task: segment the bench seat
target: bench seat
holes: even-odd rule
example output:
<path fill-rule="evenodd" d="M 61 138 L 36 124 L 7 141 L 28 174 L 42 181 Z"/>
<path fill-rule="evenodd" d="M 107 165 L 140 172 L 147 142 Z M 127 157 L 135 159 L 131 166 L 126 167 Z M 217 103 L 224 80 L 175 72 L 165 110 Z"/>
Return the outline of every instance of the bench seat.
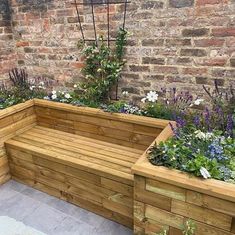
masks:
<path fill-rule="evenodd" d="M 11 173 L 13 178 L 21 182 L 28 184 L 33 187 L 97 213 L 105 217 L 116 221 L 129 227 L 132 227 L 133 221 L 133 185 L 134 179 L 131 173 L 131 168 L 136 161 L 140 158 L 144 151 L 98 140 L 43 127 L 36 126 L 24 132 L 5 142 Z"/>

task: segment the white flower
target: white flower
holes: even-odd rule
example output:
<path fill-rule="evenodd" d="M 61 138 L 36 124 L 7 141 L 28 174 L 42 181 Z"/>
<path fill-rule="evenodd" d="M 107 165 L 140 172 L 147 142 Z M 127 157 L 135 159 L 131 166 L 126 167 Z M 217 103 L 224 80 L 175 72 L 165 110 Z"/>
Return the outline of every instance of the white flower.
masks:
<path fill-rule="evenodd" d="M 62 95 L 66 94 L 64 93 L 66 92 L 61 92 Z"/>
<path fill-rule="evenodd" d="M 71 96 L 68 92 L 66 95 L 65 93 L 65 98 L 68 99 L 72 98 L 71 97 Z"/>
<path fill-rule="evenodd" d="M 198 105 L 197 106 L 201 104 L 204 100 L 205 99 L 199 99 L 201 98 L 197 99 L 194 101 L 194 105 Z"/>
<path fill-rule="evenodd" d="M 142 98 L 141 101 L 143 103 L 145 103 L 147 98 Z"/>
<path fill-rule="evenodd" d="M 50 97 L 46 96 L 42 99 L 49 100 L 50 100 Z"/>
<path fill-rule="evenodd" d="M 54 93 L 51 97 L 53 100 L 57 98 L 57 95 L 55 94 Z"/>
<path fill-rule="evenodd" d="M 40 86 L 44 86 L 45 84 L 42 80 L 39 84 Z"/>
<path fill-rule="evenodd" d="M 206 134 L 203 132 L 199 130 L 198 130 L 194 132 L 196 138 L 201 139 L 206 139 Z"/>
<path fill-rule="evenodd" d="M 77 88 L 78 87 L 77 84 L 74 84 L 74 88 Z"/>
<path fill-rule="evenodd" d="M 146 97 L 149 102 L 156 102 L 158 99 L 158 94 L 154 91 L 150 91 L 147 95 Z"/>
<path fill-rule="evenodd" d="M 31 91 L 34 90 L 35 86 L 30 86 L 30 89 Z"/>
<path fill-rule="evenodd" d="M 52 93 L 54 95 L 56 95 L 57 91 L 53 90 Z"/>
<path fill-rule="evenodd" d="M 127 91 L 123 91 L 122 94 L 125 98 L 126 97 L 129 95 L 129 92 Z"/>
<path fill-rule="evenodd" d="M 208 132 L 204 135 L 206 135 L 206 139 L 211 139 L 215 136 L 214 135 L 212 132 Z"/>
<path fill-rule="evenodd" d="M 206 179 L 211 178 L 211 176 L 207 169 L 203 167 L 201 167 L 200 170 L 200 172 L 204 179 L 205 178 Z"/>

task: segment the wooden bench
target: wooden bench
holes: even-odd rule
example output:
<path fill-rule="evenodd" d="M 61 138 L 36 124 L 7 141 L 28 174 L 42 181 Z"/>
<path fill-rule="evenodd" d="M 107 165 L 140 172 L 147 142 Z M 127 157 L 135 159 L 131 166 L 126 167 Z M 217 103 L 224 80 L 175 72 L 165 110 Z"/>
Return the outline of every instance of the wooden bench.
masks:
<path fill-rule="evenodd" d="M 36 119 L 35 123 L 31 124 L 22 131 L 17 131 L 4 141 L 9 162 L 11 177 L 18 181 L 89 210 L 105 217 L 111 219 L 129 227 L 133 228 L 133 205 L 134 177 L 131 170 L 132 167 L 168 123 L 167 121 L 161 121 L 154 119 L 122 114 L 110 114 L 96 109 L 84 108 L 80 108 L 69 105 L 38 100 L 34 100 L 32 106 Z"/>

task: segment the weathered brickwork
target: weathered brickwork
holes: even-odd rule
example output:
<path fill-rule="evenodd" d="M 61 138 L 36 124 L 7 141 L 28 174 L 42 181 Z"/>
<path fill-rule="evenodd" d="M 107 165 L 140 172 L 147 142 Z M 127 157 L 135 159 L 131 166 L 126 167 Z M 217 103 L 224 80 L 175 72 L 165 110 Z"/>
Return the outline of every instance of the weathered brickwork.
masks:
<path fill-rule="evenodd" d="M 162 85 L 175 86 L 189 89 L 198 94 L 201 90 L 201 84 L 211 84 L 214 78 L 221 79 L 220 83 L 226 85 L 231 81 L 235 81 L 235 0 L 135 0 L 128 5 L 127 28 L 132 33 L 127 50 L 127 62 L 120 85 L 120 90 L 127 90 L 135 96 L 144 95 L 149 89 L 159 89 Z M 13 35 L 9 26 L 2 27 L 0 23 L 0 37 L 1 49 L 3 44 L 10 44 L 14 37 L 14 45 L 9 49 L 18 54 L 15 62 L 20 66 L 27 67 L 30 74 L 37 74 L 70 82 L 79 80 L 81 76 L 80 71 L 82 64 L 80 53 L 77 47 L 77 43 L 81 36 L 76 15 L 76 10 L 73 4 L 74 0 L 63 1 L 59 0 L 9 0 L 10 4 Z M 87 38 L 94 38 L 91 10 L 88 6 L 79 6 L 84 30 Z M 110 15 L 112 22 L 112 36 L 121 23 L 123 16 L 123 5 L 110 6 Z M 95 10 L 98 31 L 106 35 L 107 31 L 106 25 L 107 17 L 104 7 L 96 5 Z M 8 58 L 3 58 L 1 53 L 1 60 L 0 75 L 8 69 Z M 1 11 L 0 22 L 5 22 L 2 18 L 2 9 Z M 1 9 L 5 8 L 0 5 Z"/>
<path fill-rule="evenodd" d="M 16 66 L 17 61 L 14 49 L 14 45 L 12 29 L 11 24 L 11 11 L 10 6 L 7 0 L 1 0 L 0 3 L 0 78 L 5 78 L 6 73 L 13 67 Z"/>

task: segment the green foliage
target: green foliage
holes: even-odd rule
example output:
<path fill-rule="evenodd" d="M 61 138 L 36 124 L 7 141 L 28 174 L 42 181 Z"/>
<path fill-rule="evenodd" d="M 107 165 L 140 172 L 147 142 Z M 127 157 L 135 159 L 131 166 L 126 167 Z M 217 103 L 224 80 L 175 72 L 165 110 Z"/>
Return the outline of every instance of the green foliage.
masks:
<path fill-rule="evenodd" d="M 83 91 L 80 95 L 82 99 L 91 100 L 96 102 L 103 101 L 109 99 L 109 94 L 110 90 L 113 86 L 118 80 L 123 67 L 125 63 L 123 59 L 125 44 L 126 46 L 127 31 L 123 29 L 120 29 L 117 37 L 116 46 L 114 50 L 108 47 L 106 42 L 104 42 L 103 37 L 99 37 L 98 45 L 94 44 L 90 46 L 85 45 L 83 51 L 83 55 L 85 58 L 85 64 L 82 72 L 86 80 L 80 84 L 79 83 L 79 88 Z"/>
<path fill-rule="evenodd" d="M 196 226 L 194 222 L 190 219 L 186 221 L 186 222 L 182 227 L 182 235 L 193 235 L 195 234 Z M 167 229 L 163 229 L 161 232 L 156 234 L 157 235 L 166 235 L 168 234 L 168 230 Z"/>
<path fill-rule="evenodd" d="M 175 115 L 173 110 L 166 105 L 162 103 L 158 102 L 158 103 L 151 104 L 147 104 L 145 108 L 145 110 L 146 116 L 164 119 L 169 120 L 174 120 Z"/>
<path fill-rule="evenodd" d="M 183 233 L 183 235 L 194 235 L 195 233 L 196 227 L 195 223 L 191 220 L 189 220 L 191 219 L 187 220 L 184 226 Z"/>
<path fill-rule="evenodd" d="M 221 136 L 221 132 L 204 133 L 198 130 L 194 126 L 180 128 L 175 135 L 175 136 L 166 141 L 154 146 L 150 149 L 148 158 L 151 163 L 158 166 L 163 166 L 180 170 L 186 172 L 191 173 L 196 176 L 201 176 L 205 178 L 213 178 L 225 181 L 235 182 L 234 179 L 235 167 L 234 169 L 235 161 L 235 139 L 233 138 Z"/>

